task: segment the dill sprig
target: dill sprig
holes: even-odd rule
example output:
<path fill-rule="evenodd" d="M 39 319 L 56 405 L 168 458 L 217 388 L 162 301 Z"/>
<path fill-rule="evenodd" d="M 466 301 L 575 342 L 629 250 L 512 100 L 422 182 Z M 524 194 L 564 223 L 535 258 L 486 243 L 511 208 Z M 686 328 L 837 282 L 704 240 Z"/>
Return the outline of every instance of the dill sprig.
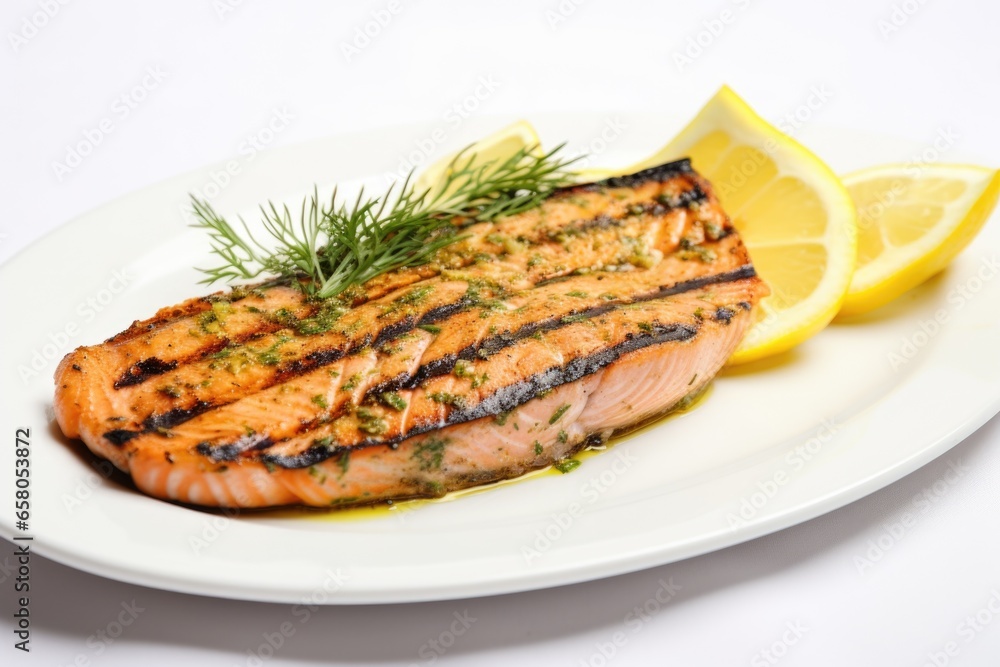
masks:
<path fill-rule="evenodd" d="M 536 153 L 537 146 L 526 147 L 507 159 L 476 163 L 476 153 L 464 149 L 449 164 L 439 185 L 416 191 L 411 172 L 397 190 L 394 183 L 383 195 L 366 196 L 363 188 L 351 205 L 340 199 L 336 187 L 328 202 L 320 202 L 317 188 L 304 200 L 296 220 L 287 206 L 279 207 L 270 202 L 260 206 L 263 227 L 267 233 L 266 243 L 258 240 L 241 217 L 241 231 L 217 214 L 207 201 L 191 196 L 196 221 L 193 226 L 208 231 L 213 253 L 223 261 L 219 266 L 200 270 L 207 275 L 203 283 L 252 279 L 265 276 L 296 285 L 315 297 L 328 298 L 394 269 L 425 264 L 436 251 L 465 237 L 461 235 L 459 221 L 485 221 L 526 211 L 540 204 L 553 190 L 572 183 L 572 174 L 565 168 L 574 161 L 556 157 L 563 144 L 546 153 Z"/>

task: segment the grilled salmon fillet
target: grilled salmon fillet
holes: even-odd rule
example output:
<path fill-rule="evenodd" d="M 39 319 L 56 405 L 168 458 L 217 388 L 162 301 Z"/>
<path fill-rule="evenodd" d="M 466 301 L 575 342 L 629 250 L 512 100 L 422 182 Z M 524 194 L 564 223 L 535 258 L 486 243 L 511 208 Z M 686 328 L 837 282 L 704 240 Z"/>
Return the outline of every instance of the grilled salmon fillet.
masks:
<path fill-rule="evenodd" d="M 557 190 L 536 209 L 489 222 L 463 222 L 465 238 L 438 251 L 426 265 L 389 272 L 336 298 L 317 302 L 289 284 L 236 288 L 165 308 L 99 345 L 80 347 L 65 357 L 56 371 L 55 413 L 62 431 L 130 475 L 139 489 L 153 496 L 197 505 L 248 508 L 286 505 L 341 506 L 440 494 L 520 475 L 549 465 L 667 409 L 710 382 L 743 337 L 767 288 L 755 274 L 749 255 L 707 182 L 683 159 L 634 174 Z"/>

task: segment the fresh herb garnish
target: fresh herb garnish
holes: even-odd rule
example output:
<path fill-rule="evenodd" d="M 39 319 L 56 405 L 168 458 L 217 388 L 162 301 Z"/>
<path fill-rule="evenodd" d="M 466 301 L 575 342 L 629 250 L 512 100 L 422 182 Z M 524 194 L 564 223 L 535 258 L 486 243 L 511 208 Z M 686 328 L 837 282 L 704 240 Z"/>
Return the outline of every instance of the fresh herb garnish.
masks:
<path fill-rule="evenodd" d="M 566 168 L 573 161 L 556 157 L 562 146 L 538 155 L 536 146 L 525 147 L 507 159 L 476 163 L 476 153 L 466 149 L 453 158 L 440 185 L 417 191 L 409 174 L 400 188 L 390 187 L 383 195 L 367 196 L 362 189 L 352 205 L 344 204 L 335 188 L 328 203 L 321 203 L 317 189 L 303 201 L 297 222 L 287 206 L 279 207 L 270 202 L 260 206 L 263 225 L 271 244 L 258 240 L 241 218 L 242 231 L 238 231 L 205 201 L 191 195 L 196 227 L 207 231 L 211 239 L 213 253 L 223 260 L 219 266 L 202 270 L 207 276 L 203 282 L 245 280 L 266 276 L 298 286 L 311 296 L 328 299 L 386 272 L 426 263 L 435 252 L 463 238 L 452 221 L 456 216 L 482 222 L 536 208 L 553 190 L 569 184 L 572 179 Z"/>

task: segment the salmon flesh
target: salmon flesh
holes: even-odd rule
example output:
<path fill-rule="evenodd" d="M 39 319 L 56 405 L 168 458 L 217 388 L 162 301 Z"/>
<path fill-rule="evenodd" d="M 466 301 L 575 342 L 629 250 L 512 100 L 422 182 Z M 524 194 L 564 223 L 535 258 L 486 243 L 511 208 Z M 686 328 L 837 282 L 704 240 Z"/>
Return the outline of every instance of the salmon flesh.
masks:
<path fill-rule="evenodd" d="M 487 222 L 464 223 L 463 239 L 438 251 L 426 265 L 389 272 L 334 299 L 314 300 L 292 285 L 244 287 L 193 299 L 162 310 L 99 345 L 81 347 L 66 356 L 56 371 L 55 413 L 62 431 L 129 474 L 139 489 L 155 497 L 204 506 L 255 508 L 287 505 L 340 506 L 425 497 L 514 477 L 552 464 L 666 410 L 710 382 L 743 338 L 768 287 L 755 274 L 748 252 L 707 182 L 684 159 L 630 175 L 559 189 L 533 210 Z"/>

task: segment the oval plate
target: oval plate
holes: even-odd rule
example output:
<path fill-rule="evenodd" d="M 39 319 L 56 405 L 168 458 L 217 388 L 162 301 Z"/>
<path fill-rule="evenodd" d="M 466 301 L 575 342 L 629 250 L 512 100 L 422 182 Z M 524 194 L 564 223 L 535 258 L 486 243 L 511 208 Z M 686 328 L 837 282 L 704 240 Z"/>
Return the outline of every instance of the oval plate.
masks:
<path fill-rule="evenodd" d="M 543 475 L 448 501 L 402 506 L 364 518 L 297 513 L 209 513 L 148 498 L 96 466 L 81 444 L 65 440 L 51 420 L 52 373 L 61 356 L 77 345 L 100 341 L 163 306 L 206 291 L 192 267 L 210 263 L 204 234 L 188 228 L 181 212 L 190 191 L 206 194 L 221 212 L 250 212 L 265 198 L 295 202 L 318 180 L 322 186 L 364 178 L 379 189 L 390 174 L 426 159 L 424 150 L 445 135 L 435 157 L 500 127 L 509 119 L 469 119 L 461 127 L 411 126 L 315 141 L 188 173 L 117 200 L 54 231 L 0 267 L 10 311 L 23 315 L 6 326 L 13 367 L 3 378 L 5 434 L 31 427 L 31 530 L 16 532 L 10 503 L 0 520 L 3 537 L 32 534 L 34 550 L 65 564 L 111 578 L 175 591 L 262 601 L 337 603 L 381 603 L 455 598 L 542 588 L 628 572 L 720 549 L 816 517 L 884 487 L 948 450 L 1000 410 L 1000 280 L 996 280 L 1000 227 L 994 219 L 949 270 L 863 321 L 835 325 L 783 357 L 723 372 L 701 407 L 631 437 L 566 475 Z M 681 123 L 649 115 L 613 117 L 580 114 L 532 118 L 544 139 L 591 151 L 597 165 L 629 164 L 663 143 Z M 813 128 L 803 139 L 840 172 L 879 163 L 909 161 L 922 148 L 911 143 L 855 132 Z M 14 447 L 0 452 L 6 480 L 13 474 Z"/>

